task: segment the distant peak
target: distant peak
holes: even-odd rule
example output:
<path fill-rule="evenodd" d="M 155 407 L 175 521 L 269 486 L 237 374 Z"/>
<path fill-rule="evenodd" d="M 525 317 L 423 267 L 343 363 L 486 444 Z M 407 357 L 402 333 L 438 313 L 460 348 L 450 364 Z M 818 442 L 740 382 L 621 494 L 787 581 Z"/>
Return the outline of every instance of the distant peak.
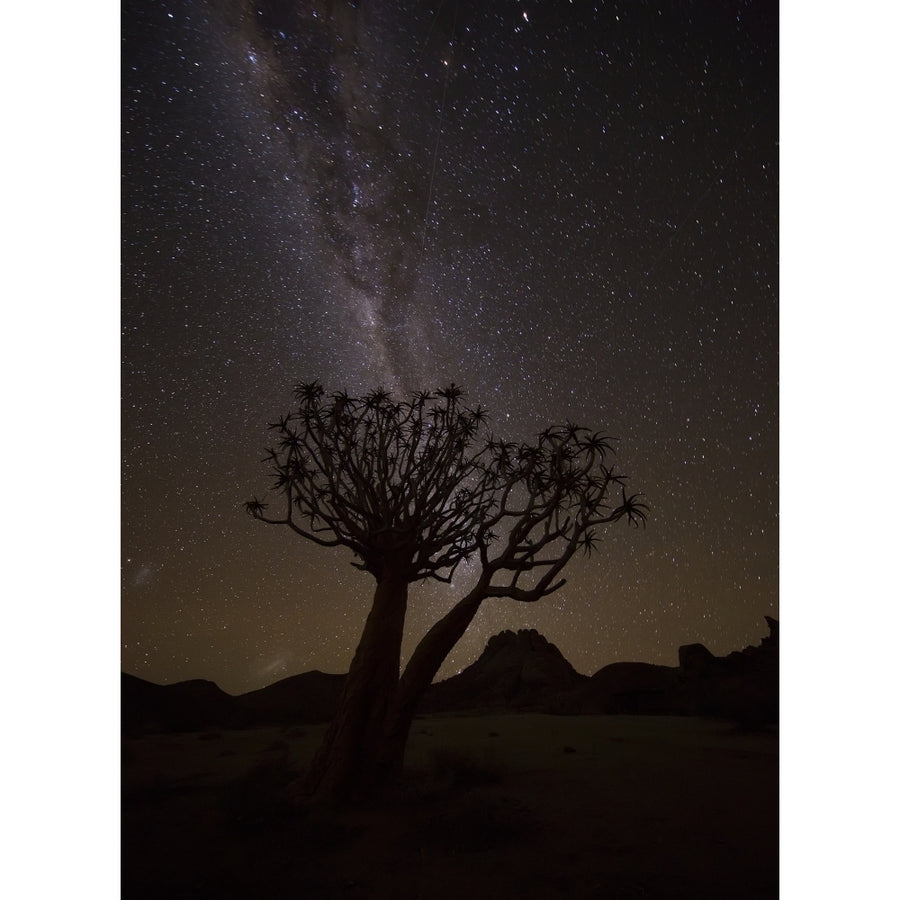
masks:
<path fill-rule="evenodd" d="M 526 647 L 530 649 L 543 649 L 554 646 L 536 629 L 523 629 L 518 631 L 504 630 L 490 637 L 485 648 L 497 649 L 501 647 L 510 645 Z"/>

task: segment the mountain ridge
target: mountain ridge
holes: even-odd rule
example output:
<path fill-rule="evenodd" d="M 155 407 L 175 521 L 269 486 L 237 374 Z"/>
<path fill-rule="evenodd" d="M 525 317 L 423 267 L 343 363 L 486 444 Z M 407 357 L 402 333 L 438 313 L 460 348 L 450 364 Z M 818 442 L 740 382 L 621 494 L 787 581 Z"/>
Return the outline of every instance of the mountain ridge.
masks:
<path fill-rule="evenodd" d="M 727 718 L 751 728 L 778 722 L 778 621 L 766 616 L 770 632 L 760 644 L 716 658 L 702 643 L 680 646 L 678 667 L 636 662 L 613 662 L 589 676 L 578 673 L 556 646 L 534 629 L 501 632 L 491 637 L 478 659 L 458 674 L 431 685 L 420 702 L 419 714 L 531 712 L 582 714 L 700 715 Z M 122 729 L 125 734 L 257 727 L 264 725 L 310 724 L 328 721 L 336 710 L 345 676 L 314 670 L 282 679 L 264 688 L 238 695 L 227 694 L 211 681 L 198 679 L 162 686 L 122 672 Z"/>

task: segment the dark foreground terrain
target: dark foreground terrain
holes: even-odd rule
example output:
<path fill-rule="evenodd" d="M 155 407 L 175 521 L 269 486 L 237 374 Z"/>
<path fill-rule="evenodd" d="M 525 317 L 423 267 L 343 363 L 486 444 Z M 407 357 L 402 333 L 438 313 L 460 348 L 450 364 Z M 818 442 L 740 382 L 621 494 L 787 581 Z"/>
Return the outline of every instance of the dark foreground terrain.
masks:
<path fill-rule="evenodd" d="M 778 738 L 775 729 L 745 734 L 726 722 L 683 717 L 518 715 L 432 716 L 414 722 L 405 781 L 380 802 L 352 810 L 299 813 L 283 804 L 283 785 L 308 762 L 325 727 L 318 725 L 149 735 L 123 740 L 122 878 L 124 898 L 292 898 L 322 900 L 335 898 L 550 900 L 554 898 L 775 898 L 778 893 Z"/>

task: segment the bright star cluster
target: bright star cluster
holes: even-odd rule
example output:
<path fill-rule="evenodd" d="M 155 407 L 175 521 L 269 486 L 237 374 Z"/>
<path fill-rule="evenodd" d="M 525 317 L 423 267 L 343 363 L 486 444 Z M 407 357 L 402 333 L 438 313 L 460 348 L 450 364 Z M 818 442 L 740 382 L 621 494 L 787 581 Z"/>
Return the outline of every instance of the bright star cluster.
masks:
<path fill-rule="evenodd" d="M 340 2 L 125 0 L 122 73 L 123 277 L 122 667 L 157 683 L 204 677 L 237 694 L 307 670 L 346 671 L 362 627 L 374 583 L 349 565 L 349 554 L 320 548 L 247 517 L 241 503 L 266 488 L 266 424 L 289 410 L 294 382 L 317 378 L 329 389 L 363 392 L 382 384 L 399 395 L 456 382 L 489 410 L 496 433 L 515 440 L 567 419 L 617 436 L 621 467 L 652 508 L 646 530 L 612 529 L 592 557 L 572 562 L 566 587 L 537 604 L 487 603 L 443 669 L 447 675 L 474 660 L 491 634 L 506 628 L 536 627 L 585 674 L 625 658 L 674 665 L 679 644 L 701 641 L 719 655 L 759 641 L 778 606 L 778 7 L 771 0 L 551 2 Z M 463 587 L 418 585 L 412 591 L 407 650 Z"/>

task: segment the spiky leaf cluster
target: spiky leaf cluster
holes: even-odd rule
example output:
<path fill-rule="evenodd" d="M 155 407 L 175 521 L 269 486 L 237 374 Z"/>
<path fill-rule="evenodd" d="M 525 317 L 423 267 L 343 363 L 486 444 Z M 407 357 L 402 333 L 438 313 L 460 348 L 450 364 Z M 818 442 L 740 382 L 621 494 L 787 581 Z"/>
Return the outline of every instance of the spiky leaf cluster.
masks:
<path fill-rule="evenodd" d="M 504 596 L 531 603 L 565 584 L 558 575 L 578 549 L 589 554 L 598 542 L 598 528 L 624 518 L 629 524 L 644 525 L 647 506 L 638 500 L 639 495 L 625 495 L 625 477 L 613 469 L 613 439 L 572 424 L 545 429 L 532 444 L 510 444 L 493 440 L 489 442 L 502 485 L 491 513 L 482 523 L 478 540 L 481 560 L 481 588 L 487 596 Z M 621 500 L 612 501 L 615 489 L 621 492 Z"/>
<path fill-rule="evenodd" d="M 455 566 L 474 551 L 477 528 L 494 501 L 495 479 L 485 447 L 474 449 L 487 418 L 483 410 L 465 407 L 461 390 L 454 385 L 438 392 L 417 394 L 409 401 L 396 402 L 381 388 L 357 399 L 340 392 L 327 397 L 318 382 L 296 385 L 296 411 L 269 426 L 278 438 L 264 459 L 271 464 L 275 491 L 287 498 L 286 513 L 282 519 L 267 518 L 264 505 L 255 500 L 246 505 L 249 513 L 265 521 L 288 525 L 303 536 L 325 546 L 346 545 L 360 558 L 359 566 L 380 577 L 386 565 L 403 568 L 409 581 L 431 577 L 448 580 Z"/>
<path fill-rule="evenodd" d="M 571 424 L 544 430 L 533 443 L 513 444 L 484 435 L 487 419 L 484 409 L 466 407 L 462 390 L 455 386 L 396 403 L 382 388 L 357 399 L 340 392 L 327 397 L 319 382 L 296 385 L 296 411 L 269 426 L 278 439 L 267 452 L 275 490 L 286 500 L 283 518 L 268 517 L 267 504 L 255 499 L 246 504 L 247 511 L 262 521 L 287 525 L 304 537 L 326 546 L 344 545 L 355 551 L 360 566 L 380 578 L 388 568 L 411 581 L 428 578 L 449 581 L 459 563 L 478 553 L 481 565 L 479 588 L 487 596 L 505 596 L 531 602 L 563 585 L 558 575 L 577 550 L 592 551 L 599 526 L 624 518 L 632 524 L 644 524 L 646 507 L 624 491 L 624 478 L 612 469 L 612 439 Z M 621 501 L 611 502 L 613 489 L 621 489 Z"/>

